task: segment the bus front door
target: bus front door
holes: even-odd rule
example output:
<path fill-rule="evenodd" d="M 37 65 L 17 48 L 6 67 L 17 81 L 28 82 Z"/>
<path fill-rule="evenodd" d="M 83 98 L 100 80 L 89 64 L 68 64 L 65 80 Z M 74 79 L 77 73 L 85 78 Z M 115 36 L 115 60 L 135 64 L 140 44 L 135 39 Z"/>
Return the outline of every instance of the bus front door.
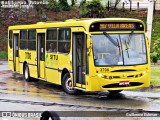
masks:
<path fill-rule="evenodd" d="M 18 45 L 19 41 L 18 43 L 19 39 L 19 34 L 13 34 L 13 46 L 14 44 L 13 51 L 14 51 L 13 54 L 14 58 L 13 59 L 14 65 L 13 63 L 14 67 L 14 71 L 20 72 L 19 71 L 19 46 Z"/>
<path fill-rule="evenodd" d="M 78 87 L 83 88 L 83 85 L 85 85 L 85 81 L 86 65 L 86 45 L 85 34 L 82 32 L 78 33 L 74 33 L 73 36 L 73 43 L 72 50 L 73 48 L 72 52 L 73 50 L 72 55 L 73 63 L 72 68 L 73 66 L 73 72 L 74 86 Z"/>
<path fill-rule="evenodd" d="M 37 60 L 37 65 L 38 69 L 37 67 L 38 71 L 38 78 L 40 78 L 44 79 L 45 77 L 45 33 L 38 33 L 37 36 L 38 45 L 37 43 L 38 47 L 37 45 L 37 57 L 38 55 Z"/>

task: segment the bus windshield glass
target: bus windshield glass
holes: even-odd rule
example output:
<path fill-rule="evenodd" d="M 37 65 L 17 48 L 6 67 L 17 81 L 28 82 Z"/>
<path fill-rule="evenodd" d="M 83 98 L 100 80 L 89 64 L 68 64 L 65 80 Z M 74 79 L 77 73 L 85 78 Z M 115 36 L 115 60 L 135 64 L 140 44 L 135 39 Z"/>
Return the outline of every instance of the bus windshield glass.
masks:
<path fill-rule="evenodd" d="M 146 43 L 145 39 L 144 34 L 136 34 L 132 32 L 129 34 L 100 34 L 92 35 L 93 48 L 94 60 L 96 66 L 116 66 L 121 65 L 119 66 L 128 65 L 134 65 L 147 64 L 147 56 Z"/>

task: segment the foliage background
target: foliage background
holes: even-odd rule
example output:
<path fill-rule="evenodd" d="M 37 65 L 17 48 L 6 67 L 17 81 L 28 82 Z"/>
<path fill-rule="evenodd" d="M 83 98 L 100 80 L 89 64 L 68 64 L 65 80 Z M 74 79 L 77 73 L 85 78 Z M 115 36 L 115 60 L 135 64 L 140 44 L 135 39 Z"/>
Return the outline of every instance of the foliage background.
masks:
<path fill-rule="evenodd" d="M 70 6 L 67 2 L 67 0 L 58 0 L 60 1 L 52 0 L 48 0 L 49 4 L 47 5 L 35 5 L 32 7 L 28 9 L 17 8 L 13 9 L 4 8 L 0 8 L 0 52 L 2 51 L 7 53 L 7 51 L 8 27 L 12 25 L 33 24 L 34 24 L 40 21 L 63 21 L 67 19 L 75 19 L 83 17 L 90 18 L 97 18 L 95 17 L 101 18 L 105 18 L 114 17 L 119 18 L 117 17 L 124 18 L 135 18 L 143 20 L 146 24 L 147 14 L 147 10 L 140 10 L 136 11 L 136 10 L 131 11 L 127 9 L 124 8 L 118 9 L 116 7 L 120 0 L 116 0 L 116 4 L 112 7 L 108 6 L 107 2 L 106 1 L 106 5 L 102 5 L 100 1 L 102 0 L 93 0 L 90 2 L 86 2 L 86 0 L 82 0 L 80 4 L 80 6 L 75 6 L 75 0 L 72 0 L 72 4 Z M 152 62 L 157 62 L 158 59 L 160 59 L 160 15 L 157 11 L 154 16 L 153 27 L 152 35 L 151 52 L 151 58 Z"/>

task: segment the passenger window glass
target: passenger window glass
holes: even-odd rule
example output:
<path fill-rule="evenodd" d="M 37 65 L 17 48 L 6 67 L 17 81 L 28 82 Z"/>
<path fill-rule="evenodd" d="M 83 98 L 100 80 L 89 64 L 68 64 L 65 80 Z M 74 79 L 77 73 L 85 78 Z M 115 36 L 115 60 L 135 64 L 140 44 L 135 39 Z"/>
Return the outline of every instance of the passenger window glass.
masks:
<path fill-rule="evenodd" d="M 36 30 L 29 30 L 28 33 L 28 50 L 36 50 Z"/>
<path fill-rule="evenodd" d="M 70 49 L 70 44 L 71 34 L 71 30 L 68 28 L 63 28 L 59 30 L 59 34 L 58 45 L 58 51 L 62 53 L 69 53 Z"/>
<path fill-rule="evenodd" d="M 27 49 L 28 44 L 27 35 L 27 30 L 21 30 L 20 33 L 20 49 L 22 50 Z"/>
<path fill-rule="evenodd" d="M 46 47 L 47 52 L 57 52 L 57 30 L 55 29 L 53 30 L 47 30 L 47 34 Z"/>

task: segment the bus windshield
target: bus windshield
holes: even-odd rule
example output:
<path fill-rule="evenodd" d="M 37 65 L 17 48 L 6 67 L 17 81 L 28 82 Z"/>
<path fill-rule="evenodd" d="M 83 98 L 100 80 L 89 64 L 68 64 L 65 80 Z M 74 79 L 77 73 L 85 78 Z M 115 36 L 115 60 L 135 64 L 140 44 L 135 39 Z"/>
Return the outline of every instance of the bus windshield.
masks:
<path fill-rule="evenodd" d="M 92 35 L 93 48 L 94 60 L 96 66 L 112 66 L 121 65 L 119 66 L 126 65 L 132 65 L 147 64 L 147 58 L 146 43 L 145 39 L 144 34 L 139 34 L 131 33 L 129 34 L 97 34 Z"/>

